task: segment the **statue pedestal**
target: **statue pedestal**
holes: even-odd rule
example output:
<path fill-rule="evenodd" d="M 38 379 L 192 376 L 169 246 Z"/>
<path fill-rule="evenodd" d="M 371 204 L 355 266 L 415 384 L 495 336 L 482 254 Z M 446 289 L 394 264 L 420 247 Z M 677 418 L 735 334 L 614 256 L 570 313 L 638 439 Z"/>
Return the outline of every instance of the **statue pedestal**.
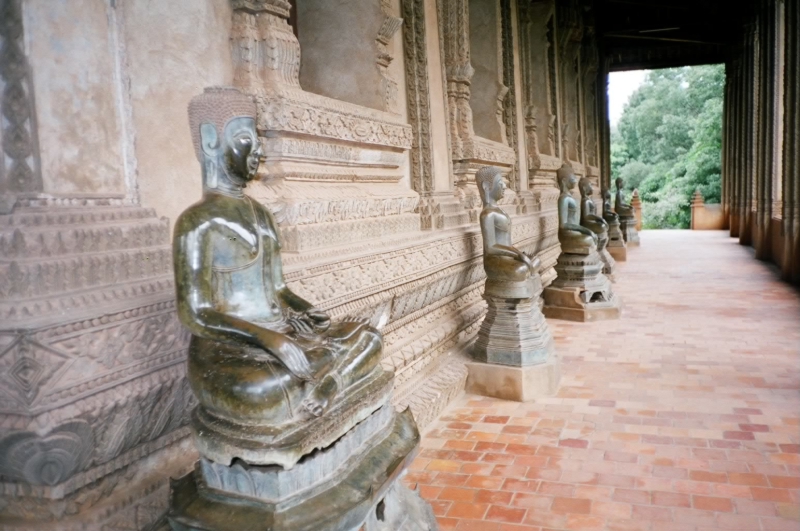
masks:
<path fill-rule="evenodd" d="M 623 235 L 624 240 L 629 247 L 632 246 L 638 247 L 640 243 L 639 235 L 636 226 L 637 221 L 635 217 L 627 218 L 620 217 L 620 229 Z"/>
<path fill-rule="evenodd" d="M 627 250 L 624 237 L 620 227 L 620 222 L 612 218 L 605 218 L 609 225 L 608 234 L 609 238 L 606 249 L 615 261 L 626 261 L 627 257 Z"/>
<path fill-rule="evenodd" d="M 430 506 L 400 483 L 399 479 L 415 455 L 421 437 L 409 409 L 397 415 L 391 406 L 386 404 L 330 446 L 313 452 L 291 468 L 285 468 L 277 465 L 253 466 L 237 460 L 230 466 L 201 458 L 193 472 L 173 482 L 168 520 L 172 530 L 179 531 L 269 531 L 275 530 L 308 531 L 384 531 L 393 530 L 428 531 L 438 529 Z"/>
<path fill-rule="evenodd" d="M 466 387 L 467 392 L 509 400 L 525 401 L 552 394 L 557 390 L 560 377 L 558 360 L 554 353 L 554 343 L 546 321 L 540 309 L 539 302 L 542 289 L 538 274 L 523 282 L 487 280 L 484 295 L 488 305 L 488 310 L 471 350 L 475 362 L 467 363 L 468 375 Z"/>
<path fill-rule="evenodd" d="M 513 401 L 524 402 L 547 396 L 552 396 L 557 392 L 560 380 L 560 363 L 558 358 L 553 352 L 545 362 L 536 365 L 520 367 L 476 362 L 467 362 L 468 376 L 465 390 L 471 393 Z"/>
<path fill-rule="evenodd" d="M 603 264 L 603 268 L 602 270 L 603 274 L 613 282 L 615 282 L 615 275 L 616 261 L 610 253 L 607 247 L 602 248 L 598 253 Z"/>
<path fill-rule="evenodd" d="M 557 279 L 544 290 L 544 316 L 551 318 L 584 322 L 619 318 L 621 311 L 621 304 L 619 298 L 615 296 L 611 288 L 611 282 L 602 272 L 604 265 L 598 252 L 594 251 L 588 255 L 561 253 L 556 264 Z"/>

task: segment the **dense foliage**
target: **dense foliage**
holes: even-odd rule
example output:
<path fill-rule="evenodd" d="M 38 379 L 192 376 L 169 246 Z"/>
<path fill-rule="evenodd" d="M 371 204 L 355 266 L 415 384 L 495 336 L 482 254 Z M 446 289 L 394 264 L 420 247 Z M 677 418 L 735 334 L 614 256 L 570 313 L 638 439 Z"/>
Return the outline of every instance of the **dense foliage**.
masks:
<path fill-rule="evenodd" d="M 690 224 L 690 199 L 695 190 L 699 189 L 708 203 L 719 203 L 721 188 L 721 129 L 724 80 L 724 65 L 708 65 L 649 71 L 643 85 L 632 94 L 611 137 L 611 164 L 612 178 L 623 177 L 628 192 L 637 187 L 641 196 L 644 228 L 688 228 Z"/>

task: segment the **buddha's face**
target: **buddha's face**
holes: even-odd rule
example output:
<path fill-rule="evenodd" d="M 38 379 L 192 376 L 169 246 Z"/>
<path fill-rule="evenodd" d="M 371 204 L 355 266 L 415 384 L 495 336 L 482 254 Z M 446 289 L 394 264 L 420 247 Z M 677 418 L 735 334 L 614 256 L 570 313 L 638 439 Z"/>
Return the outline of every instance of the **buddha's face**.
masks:
<path fill-rule="evenodd" d="M 252 117 L 237 117 L 227 122 L 224 132 L 224 161 L 228 175 L 240 179 L 245 182 L 252 180 L 256 175 L 263 152 L 256 130 L 255 121 Z"/>
<path fill-rule="evenodd" d="M 498 201 L 503 198 L 506 189 L 506 185 L 504 180 L 501 174 L 496 174 L 492 182 L 491 188 L 489 191 L 489 195 L 494 201 Z"/>
<path fill-rule="evenodd" d="M 618 189 L 621 189 L 623 186 L 623 181 L 621 178 L 617 178 L 615 182 Z"/>
<path fill-rule="evenodd" d="M 574 173 L 570 173 L 567 177 L 566 180 L 567 188 L 570 190 L 574 189 L 578 181 L 578 180 Z"/>

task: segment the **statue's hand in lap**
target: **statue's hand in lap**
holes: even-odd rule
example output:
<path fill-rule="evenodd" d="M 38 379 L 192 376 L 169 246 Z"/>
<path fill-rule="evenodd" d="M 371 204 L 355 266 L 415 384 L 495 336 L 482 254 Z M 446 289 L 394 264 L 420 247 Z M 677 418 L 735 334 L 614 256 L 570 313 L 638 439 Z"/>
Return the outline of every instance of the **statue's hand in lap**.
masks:
<path fill-rule="evenodd" d="M 294 375 L 302 380 L 311 380 L 314 376 L 312 373 L 310 364 L 306 354 L 300 346 L 286 335 L 266 329 L 258 331 L 257 338 L 259 345 L 262 349 L 278 358 L 285 367 Z"/>

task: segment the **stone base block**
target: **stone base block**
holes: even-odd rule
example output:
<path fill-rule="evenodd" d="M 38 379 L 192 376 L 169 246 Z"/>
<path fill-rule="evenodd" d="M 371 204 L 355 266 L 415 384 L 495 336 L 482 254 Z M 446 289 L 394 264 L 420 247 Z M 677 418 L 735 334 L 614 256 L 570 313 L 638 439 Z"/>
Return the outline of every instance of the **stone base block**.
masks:
<path fill-rule="evenodd" d="M 613 258 L 617 262 L 623 262 L 627 260 L 627 249 L 624 244 L 617 246 L 612 246 L 610 243 L 607 247 L 608 252 Z"/>
<path fill-rule="evenodd" d="M 346 436 L 332 446 L 306 457 L 294 467 L 309 470 L 291 472 L 296 478 L 279 478 L 270 473 L 272 467 L 241 467 L 229 474 L 234 481 L 207 482 L 206 475 L 215 471 L 200 467 L 172 484 L 168 521 L 172 531 L 387 531 L 391 530 L 430 531 L 438 529 L 431 509 L 418 495 L 400 485 L 399 479 L 415 455 L 420 436 L 410 410 L 395 416 L 385 435 L 369 441 L 362 452 L 340 466 L 341 472 L 319 475 L 317 468 L 332 460 L 323 454 L 338 457 L 337 445 L 351 443 Z M 296 481 L 300 475 L 309 477 L 308 483 L 302 485 Z M 290 498 L 278 501 L 283 493 L 290 494 Z M 320 477 L 330 478 L 322 483 L 314 482 Z M 286 489 L 275 490 L 279 483 L 285 484 Z M 349 447 L 344 454 L 352 455 Z"/>
<path fill-rule="evenodd" d="M 636 227 L 636 222 L 635 218 L 631 219 L 627 219 L 621 220 L 621 230 L 623 234 L 624 239 L 628 247 L 637 247 L 640 245 L 640 241 L 637 228 Z"/>
<path fill-rule="evenodd" d="M 524 402 L 555 394 L 560 381 L 560 363 L 557 356 L 552 355 L 547 362 L 526 367 L 516 367 L 476 362 L 466 362 L 468 373 L 466 392 L 513 401 Z"/>
<path fill-rule="evenodd" d="M 582 289 L 577 287 L 562 287 L 550 286 L 544 290 L 545 306 L 543 312 L 546 318 L 550 318 L 582 322 L 617 319 L 621 314 L 621 300 L 613 295 L 609 300 L 594 302 L 583 302 Z"/>

